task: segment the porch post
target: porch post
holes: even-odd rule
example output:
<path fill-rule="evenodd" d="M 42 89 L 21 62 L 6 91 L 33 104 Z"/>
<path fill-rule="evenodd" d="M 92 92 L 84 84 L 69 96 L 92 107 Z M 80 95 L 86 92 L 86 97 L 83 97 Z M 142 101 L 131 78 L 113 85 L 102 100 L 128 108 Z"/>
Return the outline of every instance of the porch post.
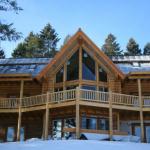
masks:
<path fill-rule="evenodd" d="M 109 134 L 110 140 L 112 140 L 113 130 L 113 121 L 112 108 L 112 93 L 113 92 L 109 91 Z"/>
<path fill-rule="evenodd" d="M 21 140 L 20 139 L 20 135 L 21 123 L 21 118 L 22 114 L 21 109 L 22 105 L 21 107 L 22 103 L 23 93 L 24 84 L 24 80 L 21 80 L 20 93 L 19 107 L 18 121 L 17 134 L 17 141 Z"/>
<path fill-rule="evenodd" d="M 48 136 L 49 122 L 49 105 L 48 107 L 49 103 L 49 94 L 47 91 L 46 105 L 46 109 L 45 122 L 45 129 L 44 140 L 48 140 Z"/>
<path fill-rule="evenodd" d="M 80 137 L 80 108 L 79 104 L 80 94 L 80 89 L 78 86 L 76 89 L 76 138 L 79 139 Z"/>
<path fill-rule="evenodd" d="M 144 128 L 143 115 L 143 104 L 142 97 L 141 84 L 141 79 L 137 79 L 138 83 L 138 90 L 139 100 L 140 114 L 140 119 L 141 133 L 141 142 L 144 142 Z"/>

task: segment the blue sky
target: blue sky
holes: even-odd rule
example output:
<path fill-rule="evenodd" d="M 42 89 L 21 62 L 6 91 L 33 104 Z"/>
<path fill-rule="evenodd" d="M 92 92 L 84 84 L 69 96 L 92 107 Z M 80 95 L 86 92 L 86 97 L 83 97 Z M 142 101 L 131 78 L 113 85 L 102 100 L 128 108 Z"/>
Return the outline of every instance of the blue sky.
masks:
<path fill-rule="evenodd" d="M 55 29 L 61 39 L 58 44 L 58 48 L 62 44 L 64 37 L 68 34 L 74 34 L 80 26 L 84 32 L 100 47 L 102 46 L 106 37 L 109 33 L 113 33 L 117 37 L 117 41 L 119 42 L 122 49 L 125 49 L 127 43 L 130 37 L 134 37 L 139 44 L 141 49 L 148 42 L 150 42 L 150 0 L 17 0 L 18 3 L 24 10 L 17 15 L 11 12 L 4 13 L 0 12 L 1 19 L 6 22 L 13 22 L 15 28 L 19 31 L 23 33 L 23 37 L 26 37 L 30 31 L 38 32 L 49 22 Z M 1 42 L 1 46 L 5 49 L 6 57 L 11 57 L 12 50 L 16 47 L 17 43 L 24 39 L 16 42 Z"/>

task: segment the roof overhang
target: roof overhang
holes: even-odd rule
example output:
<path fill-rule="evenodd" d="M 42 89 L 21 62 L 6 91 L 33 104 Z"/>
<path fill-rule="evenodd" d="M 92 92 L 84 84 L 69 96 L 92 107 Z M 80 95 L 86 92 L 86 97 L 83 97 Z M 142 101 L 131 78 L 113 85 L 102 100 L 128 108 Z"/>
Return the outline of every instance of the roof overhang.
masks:
<path fill-rule="evenodd" d="M 0 81 L 19 81 L 24 80 L 25 81 L 29 81 L 33 80 L 33 79 L 31 74 L 0 74 Z"/>
<path fill-rule="evenodd" d="M 144 72 L 131 72 L 128 74 L 127 75 L 128 79 L 150 79 L 150 72 L 148 71 Z"/>

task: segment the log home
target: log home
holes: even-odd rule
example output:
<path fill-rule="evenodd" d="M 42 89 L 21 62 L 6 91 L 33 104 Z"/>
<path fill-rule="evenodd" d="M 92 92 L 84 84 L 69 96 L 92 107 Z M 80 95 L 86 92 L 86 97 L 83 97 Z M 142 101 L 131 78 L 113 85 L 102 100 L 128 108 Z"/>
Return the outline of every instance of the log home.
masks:
<path fill-rule="evenodd" d="M 150 75 L 150 56 L 121 56 L 109 58 L 89 39 L 85 33 L 80 28 L 62 48 L 58 54 L 53 58 L 37 58 L 15 59 L 1 59 L 0 62 L 0 141 L 8 141 L 23 140 L 35 137 L 47 139 L 50 135 L 53 138 L 58 138 L 74 136 L 76 138 L 80 138 L 81 133 L 89 133 L 108 134 L 111 140 L 113 135 L 135 135 L 140 136 L 142 142 L 150 142 Z"/>

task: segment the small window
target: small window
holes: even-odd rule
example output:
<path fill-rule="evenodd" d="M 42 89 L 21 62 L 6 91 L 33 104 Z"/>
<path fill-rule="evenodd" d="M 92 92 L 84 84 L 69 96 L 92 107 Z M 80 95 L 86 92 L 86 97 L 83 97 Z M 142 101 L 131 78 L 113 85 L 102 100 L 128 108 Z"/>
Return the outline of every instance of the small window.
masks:
<path fill-rule="evenodd" d="M 74 118 L 68 118 L 64 120 L 64 127 L 67 128 L 75 128 L 76 127 L 76 123 Z"/>
<path fill-rule="evenodd" d="M 86 117 L 82 117 L 82 129 L 91 129 L 95 130 L 96 129 L 97 119 L 95 117 L 91 117 L 87 118 Z"/>
<path fill-rule="evenodd" d="M 64 82 L 63 81 L 64 68 L 62 68 L 58 71 L 60 72 L 57 72 L 56 77 L 56 83 Z"/>
<path fill-rule="evenodd" d="M 99 81 L 106 82 L 107 82 L 107 74 L 103 68 L 99 67 Z"/>
<path fill-rule="evenodd" d="M 104 92 L 108 92 L 108 88 L 106 87 L 99 87 L 99 91 Z"/>
<path fill-rule="evenodd" d="M 102 118 L 98 120 L 98 126 L 100 130 L 109 130 L 109 120 L 106 118 Z"/>
<path fill-rule="evenodd" d="M 63 87 L 58 87 L 60 88 L 55 88 L 54 91 L 55 92 L 63 91 Z"/>
<path fill-rule="evenodd" d="M 82 88 L 82 89 L 89 90 L 96 90 L 96 86 L 83 85 Z"/>

